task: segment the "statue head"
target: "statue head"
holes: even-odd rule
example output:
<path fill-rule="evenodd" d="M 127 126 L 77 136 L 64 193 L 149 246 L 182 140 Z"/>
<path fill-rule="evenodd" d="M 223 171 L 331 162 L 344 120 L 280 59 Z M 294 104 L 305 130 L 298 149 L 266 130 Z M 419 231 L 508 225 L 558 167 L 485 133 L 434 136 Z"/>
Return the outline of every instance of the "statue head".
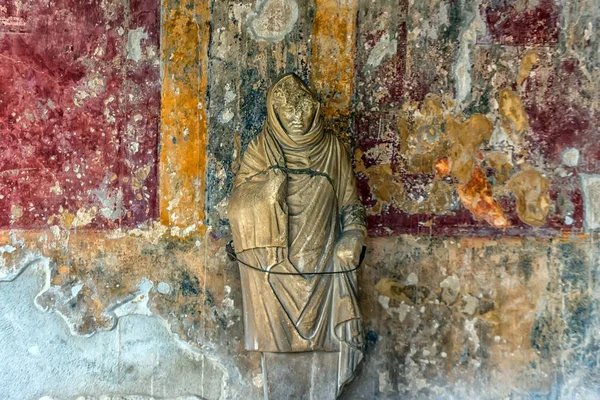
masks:
<path fill-rule="evenodd" d="M 304 135 L 308 132 L 312 125 L 319 108 L 319 104 L 310 90 L 303 81 L 294 74 L 289 74 L 282 78 L 274 85 L 272 95 L 273 106 L 276 115 L 282 127 L 289 135 L 294 136 Z"/>

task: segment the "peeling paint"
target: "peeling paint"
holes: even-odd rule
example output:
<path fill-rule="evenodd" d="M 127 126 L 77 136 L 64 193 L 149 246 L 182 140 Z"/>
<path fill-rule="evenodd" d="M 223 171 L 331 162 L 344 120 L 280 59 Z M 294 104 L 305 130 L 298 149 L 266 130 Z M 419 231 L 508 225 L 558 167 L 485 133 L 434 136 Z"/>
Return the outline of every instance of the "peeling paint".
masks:
<path fill-rule="evenodd" d="M 144 31 L 143 26 L 139 28 L 133 29 L 128 31 L 127 52 L 127 58 L 137 62 L 142 58 L 142 52 L 141 41 L 147 39 L 148 39 L 148 34 Z"/>
<path fill-rule="evenodd" d="M 584 198 L 585 214 L 584 222 L 586 230 L 590 231 L 597 230 L 600 226 L 600 175 L 580 174 L 581 184 Z"/>
<path fill-rule="evenodd" d="M 40 350 L 40 355 L 12 346 L 8 352 L 0 352 L 7 363 L 0 373 L 0 397 L 6 400 L 28 398 L 50 398 L 55 399 L 74 398 L 83 393 L 94 392 L 116 397 L 120 393 L 139 393 L 135 398 L 153 398 L 153 392 L 161 393 L 161 397 L 219 399 L 224 392 L 222 375 L 226 373 L 221 367 L 200 353 L 197 361 L 189 357 L 169 330 L 168 326 L 156 317 L 133 315 L 123 318 L 116 330 L 101 333 L 91 338 L 74 338 L 65 330 L 63 321 L 51 315 L 41 314 L 33 305 L 33 296 L 39 288 L 40 277 L 50 272 L 45 268 L 39 269 L 32 267 L 12 284 L 10 291 L 0 290 L 0 307 L 3 317 L 0 323 L 0 343 L 5 344 L 23 341 L 31 348 L 35 343 Z M 91 373 L 96 377 L 92 382 L 85 378 Z M 208 378 L 204 381 L 196 378 L 203 374 Z M 43 374 L 49 370 L 53 371 L 51 377 Z M 28 333 L 25 338 L 20 337 L 25 329 Z M 15 301 L 15 296 L 20 296 L 20 301 Z M 24 367 L 29 373 L 22 374 Z M 13 376 L 9 384 L 8 376 Z M 157 368 L 159 359 L 161 368 Z"/>
<path fill-rule="evenodd" d="M 470 95 L 471 89 L 471 52 L 477 40 L 478 35 L 485 32 L 485 26 L 478 10 L 482 1 L 476 1 L 471 6 L 471 12 L 470 21 L 461 32 L 459 36 L 460 48 L 458 58 L 453 71 L 455 79 L 456 92 L 455 99 L 459 105 Z"/>
<path fill-rule="evenodd" d="M 276 42 L 282 40 L 285 36 L 291 32 L 298 19 L 298 6 L 295 0 L 257 0 L 255 12 L 251 13 L 247 18 L 250 33 L 255 40 L 272 41 Z"/>
<path fill-rule="evenodd" d="M 568 148 L 563 151 L 561 156 L 562 164 L 569 167 L 577 167 L 579 163 L 580 154 L 578 150 L 574 148 Z"/>
<path fill-rule="evenodd" d="M 0 144 L 0 308 L 0 356 L 15 361 L 0 370 L 0 398 L 21 399 L 6 388 L 23 387 L 27 398 L 206 398 L 264 398 L 260 355 L 242 350 L 243 318 L 238 269 L 223 250 L 230 239 L 226 207 L 233 177 L 249 141 L 261 130 L 265 115 L 264 94 L 281 73 L 294 72 L 311 84 L 321 102 L 327 129 L 343 139 L 353 156 L 361 197 L 367 208 L 370 237 L 363 266 L 358 271 L 366 342 L 364 366 L 340 398 L 463 398 L 598 397 L 596 280 L 598 256 L 600 142 L 595 140 L 598 81 L 596 21 L 599 12 L 583 0 L 490 1 L 318 0 L 206 1 L 125 2 L 117 0 L 72 5 L 60 0 L 51 4 L 7 1 L 0 12 L 0 104 L 0 130 L 8 139 Z M 102 377 L 91 383 L 82 373 Z"/>
<path fill-rule="evenodd" d="M 159 13 L 158 3 L 143 6 L 116 1 L 69 4 L 61 0 L 52 4 L 9 0 L 2 3 L 8 14 L 22 15 L 27 24 L 27 30 L 13 34 L 1 34 L 0 73 L 3 77 L 1 85 L 0 132 L 12 135 L 2 146 L 0 168 L 0 227 L 42 229 L 52 224 L 51 217 L 65 211 L 75 215 L 80 210 L 100 206 L 89 193 L 99 187 L 107 174 L 118 177 L 110 184 L 112 190 L 121 189 L 127 213 L 119 222 L 122 226 L 134 226 L 157 216 L 156 200 L 157 179 L 155 171 L 160 89 L 158 54 L 145 54 L 146 47 L 158 47 Z M 131 188 L 132 171 L 143 165 L 153 166 L 150 172 L 140 183 L 144 191 Z M 114 222 L 99 215 L 89 225 L 95 229 L 112 228 Z M 138 142 L 138 150 L 134 157 L 121 149 L 128 142 Z M 129 115 L 142 114 L 144 121 L 129 121 Z M 22 207 L 22 215 L 10 213 L 12 205 Z M 118 30 L 128 31 L 128 35 L 119 35 Z"/>
<path fill-rule="evenodd" d="M 398 44 L 396 39 L 391 39 L 388 33 L 384 33 L 379 40 L 371 50 L 369 56 L 367 60 L 367 64 L 372 67 L 378 67 L 386 57 L 393 56 L 396 54 Z"/>

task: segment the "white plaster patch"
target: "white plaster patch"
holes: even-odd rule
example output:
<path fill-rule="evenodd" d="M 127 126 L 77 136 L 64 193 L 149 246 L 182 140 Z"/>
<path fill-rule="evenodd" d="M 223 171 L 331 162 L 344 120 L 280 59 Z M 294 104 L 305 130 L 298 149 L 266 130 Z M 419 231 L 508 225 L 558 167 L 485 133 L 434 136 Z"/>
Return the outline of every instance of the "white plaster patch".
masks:
<path fill-rule="evenodd" d="M 57 195 L 58 195 L 62 194 L 62 190 L 59 182 L 57 181 L 56 181 L 54 186 L 51 187 L 50 190 L 52 192 Z"/>
<path fill-rule="evenodd" d="M 224 289 L 225 294 L 221 304 L 223 308 L 223 314 L 227 321 L 227 328 L 228 328 L 234 325 L 236 320 L 239 320 L 240 310 L 236 309 L 234 300 L 231 296 L 231 287 L 225 284 Z"/>
<path fill-rule="evenodd" d="M 592 37 L 594 28 L 592 22 L 588 22 L 588 23 L 585 29 L 584 30 L 584 37 L 586 41 L 589 41 L 591 38 Z"/>
<path fill-rule="evenodd" d="M 584 224 L 585 230 L 589 232 L 600 229 L 600 175 L 592 174 L 580 174 L 580 179 L 584 202 Z"/>
<path fill-rule="evenodd" d="M 98 46 L 94 51 L 94 56 L 99 57 L 99 58 L 104 56 L 105 55 L 105 51 L 104 47 L 100 46 Z"/>
<path fill-rule="evenodd" d="M 495 148 L 504 150 L 503 151 L 507 154 L 507 158 L 511 159 L 512 150 L 517 146 L 512 139 L 502 127 L 499 125 L 495 127 L 489 140 L 489 145 Z M 496 104 L 495 109 L 498 109 L 496 100 L 493 98 L 491 102 Z"/>
<path fill-rule="evenodd" d="M 460 48 L 458 57 L 453 69 L 455 79 L 456 91 L 456 102 L 460 104 L 467 98 L 471 91 L 471 51 L 474 47 L 479 33 L 485 33 L 486 28 L 479 11 L 480 0 L 472 7 L 475 12 L 471 11 L 472 17 L 471 21 L 464 27 L 459 36 Z"/>
<path fill-rule="evenodd" d="M 139 143 L 135 141 L 131 141 L 133 142 L 129 142 L 128 145 L 129 151 L 133 154 L 135 154 L 139 152 Z"/>
<path fill-rule="evenodd" d="M 219 202 L 215 207 L 216 210 L 218 214 L 221 219 L 228 219 L 228 215 L 227 210 L 229 198 L 225 198 Z"/>
<path fill-rule="evenodd" d="M 442 294 L 442 300 L 448 305 L 453 304 L 457 297 L 460 290 L 460 282 L 459 278 L 454 275 L 451 275 L 445 279 L 440 283 L 440 287 L 443 289 Z"/>
<path fill-rule="evenodd" d="M 105 78 L 99 75 L 96 75 L 87 81 L 86 86 L 90 89 L 92 93 L 91 93 L 93 97 L 97 97 L 98 94 L 104 90 L 105 84 Z"/>
<path fill-rule="evenodd" d="M 390 298 L 386 296 L 382 295 L 381 294 L 378 298 L 378 301 L 381 306 L 386 310 L 390 309 L 389 308 L 389 304 Z"/>
<path fill-rule="evenodd" d="M 403 322 L 411 310 L 411 306 L 408 305 L 404 303 L 402 303 L 394 310 L 397 312 L 398 316 L 400 322 Z"/>
<path fill-rule="evenodd" d="M 69 300 L 70 300 L 76 297 L 79 293 L 83 287 L 83 284 L 77 284 L 71 287 L 71 296 Z"/>
<path fill-rule="evenodd" d="M 89 93 L 85 91 L 77 91 L 74 97 L 73 98 L 73 102 L 76 107 L 80 107 L 83 105 L 84 101 L 90 97 Z"/>
<path fill-rule="evenodd" d="M 168 211 L 173 211 L 178 205 L 181 199 L 181 192 L 178 191 L 173 199 L 169 201 L 167 208 Z M 173 218 L 177 218 L 176 213 L 173 217 Z M 169 160 L 169 164 L 171 161 L 172 160 Z"/>
<path fill-rule="evenodd" d="M 248 26 L 248 30 L 252 38 L 257 41 L 266 41 L 277 42 L 282 40 L 287 34 L 291 32 L 298 19 L 299 12 L 296 0 L 257 0 L 255 11 L 248 16 L 247 20 Z"/>
<path fill-rule="evenodd" d="M 235 100 L 236 96 L 235 92 L 231 90 L 231 87 L 229 83 L 227 83 L 225 87 L 224 103 L 227 105 L 228 104 Z"/>
<path fill-rule="evenodd" d="M 106 121 L 112 124 L 112 123 L 116 122 L 116 120 L 114 116 L 113 116 L 108 108 L 105 108 L 104 113 L 105 119 L 106 117 Z"/>
<path fill-rule="evenodd" d="M 61 237 L 61 230 L 59 226 L 57 225 L 52 225 L 50 228 L 50 232 L 51 232 L 53 236 L 55 241 L 59 241 Z"/>
<path fill-rule="evenodd" d="M 555 169 L 554 172 L 557 176 L 562 177 L 570 176 L 573 174 L 561 167 L 559 167 Z"/>
<path fill-rule="evenodd" d="M 384 295 L 379 295 L 378 300 L 379 304 L 386 310 L 387 314 L 393 317 L 396 313 L 397 314 L 400 322 L 403 322 L 406 317 L 409 313 L 411 311 L 412 307 L 402 302 L 398 307 L 389 307 L 390 298 Z"/>
<path fill-rule="evenodd" d="M 153 282 L 145 278 L 138 284 L 138 292 L 111 308 L 109 308 L 109 312 L 111 311 L 116 318 L 120 318 L 126 315 L 144 315 L 148 316 L 153 315 L 148 306 L 149 292 L 154 286 Z"/>
<path fill-rule="evenodd" d="M 571 167 L 576 167 L 579 163 L 580 153 L 578 149 L 574 148 L 568 148 L 563 151 L 563 152 L 561 156 L 562 162 L 563 165 Z"/>
<path fill-rule="evenodd" d="M 227 109 L 220 113 L 219 114 L 218 118 L 220 123 L 224 124 L 228 123 L 233 119 L 234 115 L 234 114 L 231 109 Z"/>
<path fill-rule="evenodd" d="M 391 39 L 388 33 L 384 33 L 377 43 L 372 49 L 367 60 L 367 64 L 371 67 L 378 67 L 383 61 L 386 57 L 390 57 L 395 55 L 397 51 L 397 39 Z"/>
<path fill-rule="evenodd" d="M 137 228 L 126 231 L 128 232 L 126 233 L 132 236 L 142 237 L 146 240 L 153 244 L 157 244 L 163 235 L 168 231 L 168 227 L 164 226 L 158 221 L 154 221 L 152 225 L 149 229 L 143 229 Z M 119 232 L 116 230 L 108 236 L 111 238 L 119 238 L 125 236 L 124 232 Z"/>
<path fill-rule="evenodd" d="M 6 253 L 10 254 L 16 250 L 17 249 L 13 246 L 9 244 L 2 246 L 0 246 L 0 256 L 5 253 Z"/>
<path fill-rule="evenodd" d="M 417 285 L 419 280 L 417 274 L 413 272 L 411 272 L 408 276 L 405 281 L 405 285 Z"/>
<path fill-rule="evenodd" d="M 170 232 L 171 236 L 184 238 L 188 237 L 192 234 L 197 231 L 198 226 L 195 223 L 183 228 L 179 227 L 172 227 L 169 232 Z"/>
<path fill-rule="evenodd" d="M 474 349 L 475 353 L 478 349 L 480 344 L 480 342 L 475 325 L 477 321 L 477 318 L 473 318 L 472 320 L 465 319 L 465 329 L 469 334 L 469 338 L 471 342 L 473 342 L 475 348 Z"/>
<path fill-rule="evenodd" d="M 157 291 L 162 294 L 166 295 L 170 293 L 172 289 L 170 285 L 168 283 L 164 282 L 159 282 L 157 286 Z"/>
<path fill-rule="evenodd" d="M 182 231 L 182 236 L 186 237 L 188 236 L 197 230 L 197 226 L 195 223 L 185 227 Z"/>
<path fill-rule="evenodd" d="M 383 393 L 392 392 L 393 390 L 393 386 L 390 379 L 390 375 L 389 371 L 381 371 L 380 373 L 379 371 L 378 387 L 380 392 Z"/>
<path fill-rule="evenodd" d="M 234 3 L 232 6 L 232 12 L 233 16 L 237 21 L 241 21 L 245 20 L 246 16 L 252 13 L 252 4 L 250 3 Z"/>
<path fill-rule="evenodd" d="M 222 306 L 224 307 L 226 311 L 230 311 L 234 310 L 234 300 L 230 298 L 224 298 L 222 302 Z"/>
<path fill-rule="evenodd" d="M 475 297 L 470 295 L 464 295 L 462 298 L 464 305 L 461 310 L 461 312 L 462 312 L 469 315 L 474 315 L 479 304 L 479 300 Z"/>
<path fill-rule="evenodd" d="M 2 365 L 0 376 L 0 400 L 40 399 L 49 400 L 74 399 L 97 400 L 156 400 L 160 399 L 185 400 L 228 398 L 239 398 L 231 379 L 236 370 L 227 360 L 218 360 L 201 352 L 182 341 L 170 331 L 167 321 L 157 316 L 130 315 L 120 319 L 117 329 L 97 333 L 89 337 L 72 336 L 55 314 L 41 313 L 32 303 L 43 279 L 43 292 L 50 281 L 49 259 L 41 259 L 40 263 L 28 269 L 6 290 L 0 290 L 0 358 Z M 141 291 L 147 291 L 151 284 L 143 280 L 139 286 Z M 134 395 L 123 395 L 114 393 L 149 393 Z M 46 371 L 52 371 L 52 379 L 47 379 Z M 123 371 L 136 371 L 124 375 Z M 159 390 L 152 390 L 152 384 Z"/>
<path fill-rule="evenodd" d="M 39 259 L 39 254 L 32 252 L 23 253 L 19 254 L 19 253 L 14 254 L 16 250 L 17 252 L 25 247 L 24 239 L 17 239 L 14 233 L 10 233 L 10 243 L 0 246 L 0 282 L 5 281 L 10 281 L 14 279 L 30 264 Z M 11 262 L 7 262 L 5 255 L 8 255 L 13 254 L 13 259 L 11 256 Z"/>
<path fill-rule="evenodd" d="M 92 207 L 88 209 L 86 208 L 80 208 L 77 212 L 75 218 L 73 219 L 72 226 L 75 227 L 82 227 L 90 224 L 95 217 L 96 217 L 97 209 L 96 207 Z"/>
<path fill-rule="evenodd" d="M 104 217 L 112 221 L 122 218 L 126 213 L 126 211 L 123 205 L 123 193 L 121 187 L 115 190 L 109 191 L 107 187 L 104 186 L 95 192 L 97 198 L 100 202 L 102 206 L 100 212 Z"/>
<path fill-rule="evenodd" d="M 142 58 L 142 53 L 141 40 L 149 38 L 147 34 L 142 27 L 131 30 L 128 31 L 127 54 L 127 58 L 137 62 Z"/>
<path fill-rule="evenodd" d="M 263 387 L 263 378 L 262 374 L 255 374 L 252 380 L 254 386 L 259 388 Z"/>

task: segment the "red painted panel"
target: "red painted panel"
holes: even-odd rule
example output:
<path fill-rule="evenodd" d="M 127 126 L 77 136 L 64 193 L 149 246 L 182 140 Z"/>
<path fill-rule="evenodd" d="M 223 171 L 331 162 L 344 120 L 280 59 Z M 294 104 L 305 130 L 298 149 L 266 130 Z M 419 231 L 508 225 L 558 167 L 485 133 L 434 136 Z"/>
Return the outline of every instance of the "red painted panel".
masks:
<path fill-rule="evenodd" d="M 554 0 L 542 0 L 534 6 L 519 8 L 515 0 L 503 0 L 490 4 L 485 4 L 481 6 L 482 15 L 487 25 L 487 35 L 478 40 L 482 43 L 491 43 L 509 45 L 535 45 L 550 44 L 558 42 L 560 30 L 560 9 Z"/>
<path fill-rule="evenodd" d="M 159 2 L 117 0 L 85 2 L 70 0 L 44 1 L 0 0 L 0 227 L 36 228 L 58 223 L 79 211 L 82 218 L 76 219 L 76 225 L 98 228 L 136 225 L 157 216 L 157 151 L 160 102 L 159 55 Z M 85 218 L 82 211 L 86 211 L 90 218 Z"/>

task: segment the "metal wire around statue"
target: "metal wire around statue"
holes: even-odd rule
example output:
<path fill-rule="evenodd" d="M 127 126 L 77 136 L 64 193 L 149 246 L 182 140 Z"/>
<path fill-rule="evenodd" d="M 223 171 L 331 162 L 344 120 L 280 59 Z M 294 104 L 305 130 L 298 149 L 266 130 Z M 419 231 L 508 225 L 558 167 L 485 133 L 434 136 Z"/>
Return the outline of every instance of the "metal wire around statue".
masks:
<path fill-rule="evenodd" d="M 232 261 L 237 261 L 241 264 L 248 268 L 261 272 L 268 274 L 281 275 L 305 276 L 320 275 L 328 275 L 343 274 L 353 272 L 358 270 L 362 264 L 364 260 L 366 252 L 366 246 L 362 247 L 361 253 L 358 265 L 351 269 L 343 271 L 335 271 L 317 272 L 303 273 L 285 272 L 281 272 L 266 270 L 253 266 L 237 258 L 233 244 L 233 241 L 230 241 L 226 246 L 226 252 Z"/>

